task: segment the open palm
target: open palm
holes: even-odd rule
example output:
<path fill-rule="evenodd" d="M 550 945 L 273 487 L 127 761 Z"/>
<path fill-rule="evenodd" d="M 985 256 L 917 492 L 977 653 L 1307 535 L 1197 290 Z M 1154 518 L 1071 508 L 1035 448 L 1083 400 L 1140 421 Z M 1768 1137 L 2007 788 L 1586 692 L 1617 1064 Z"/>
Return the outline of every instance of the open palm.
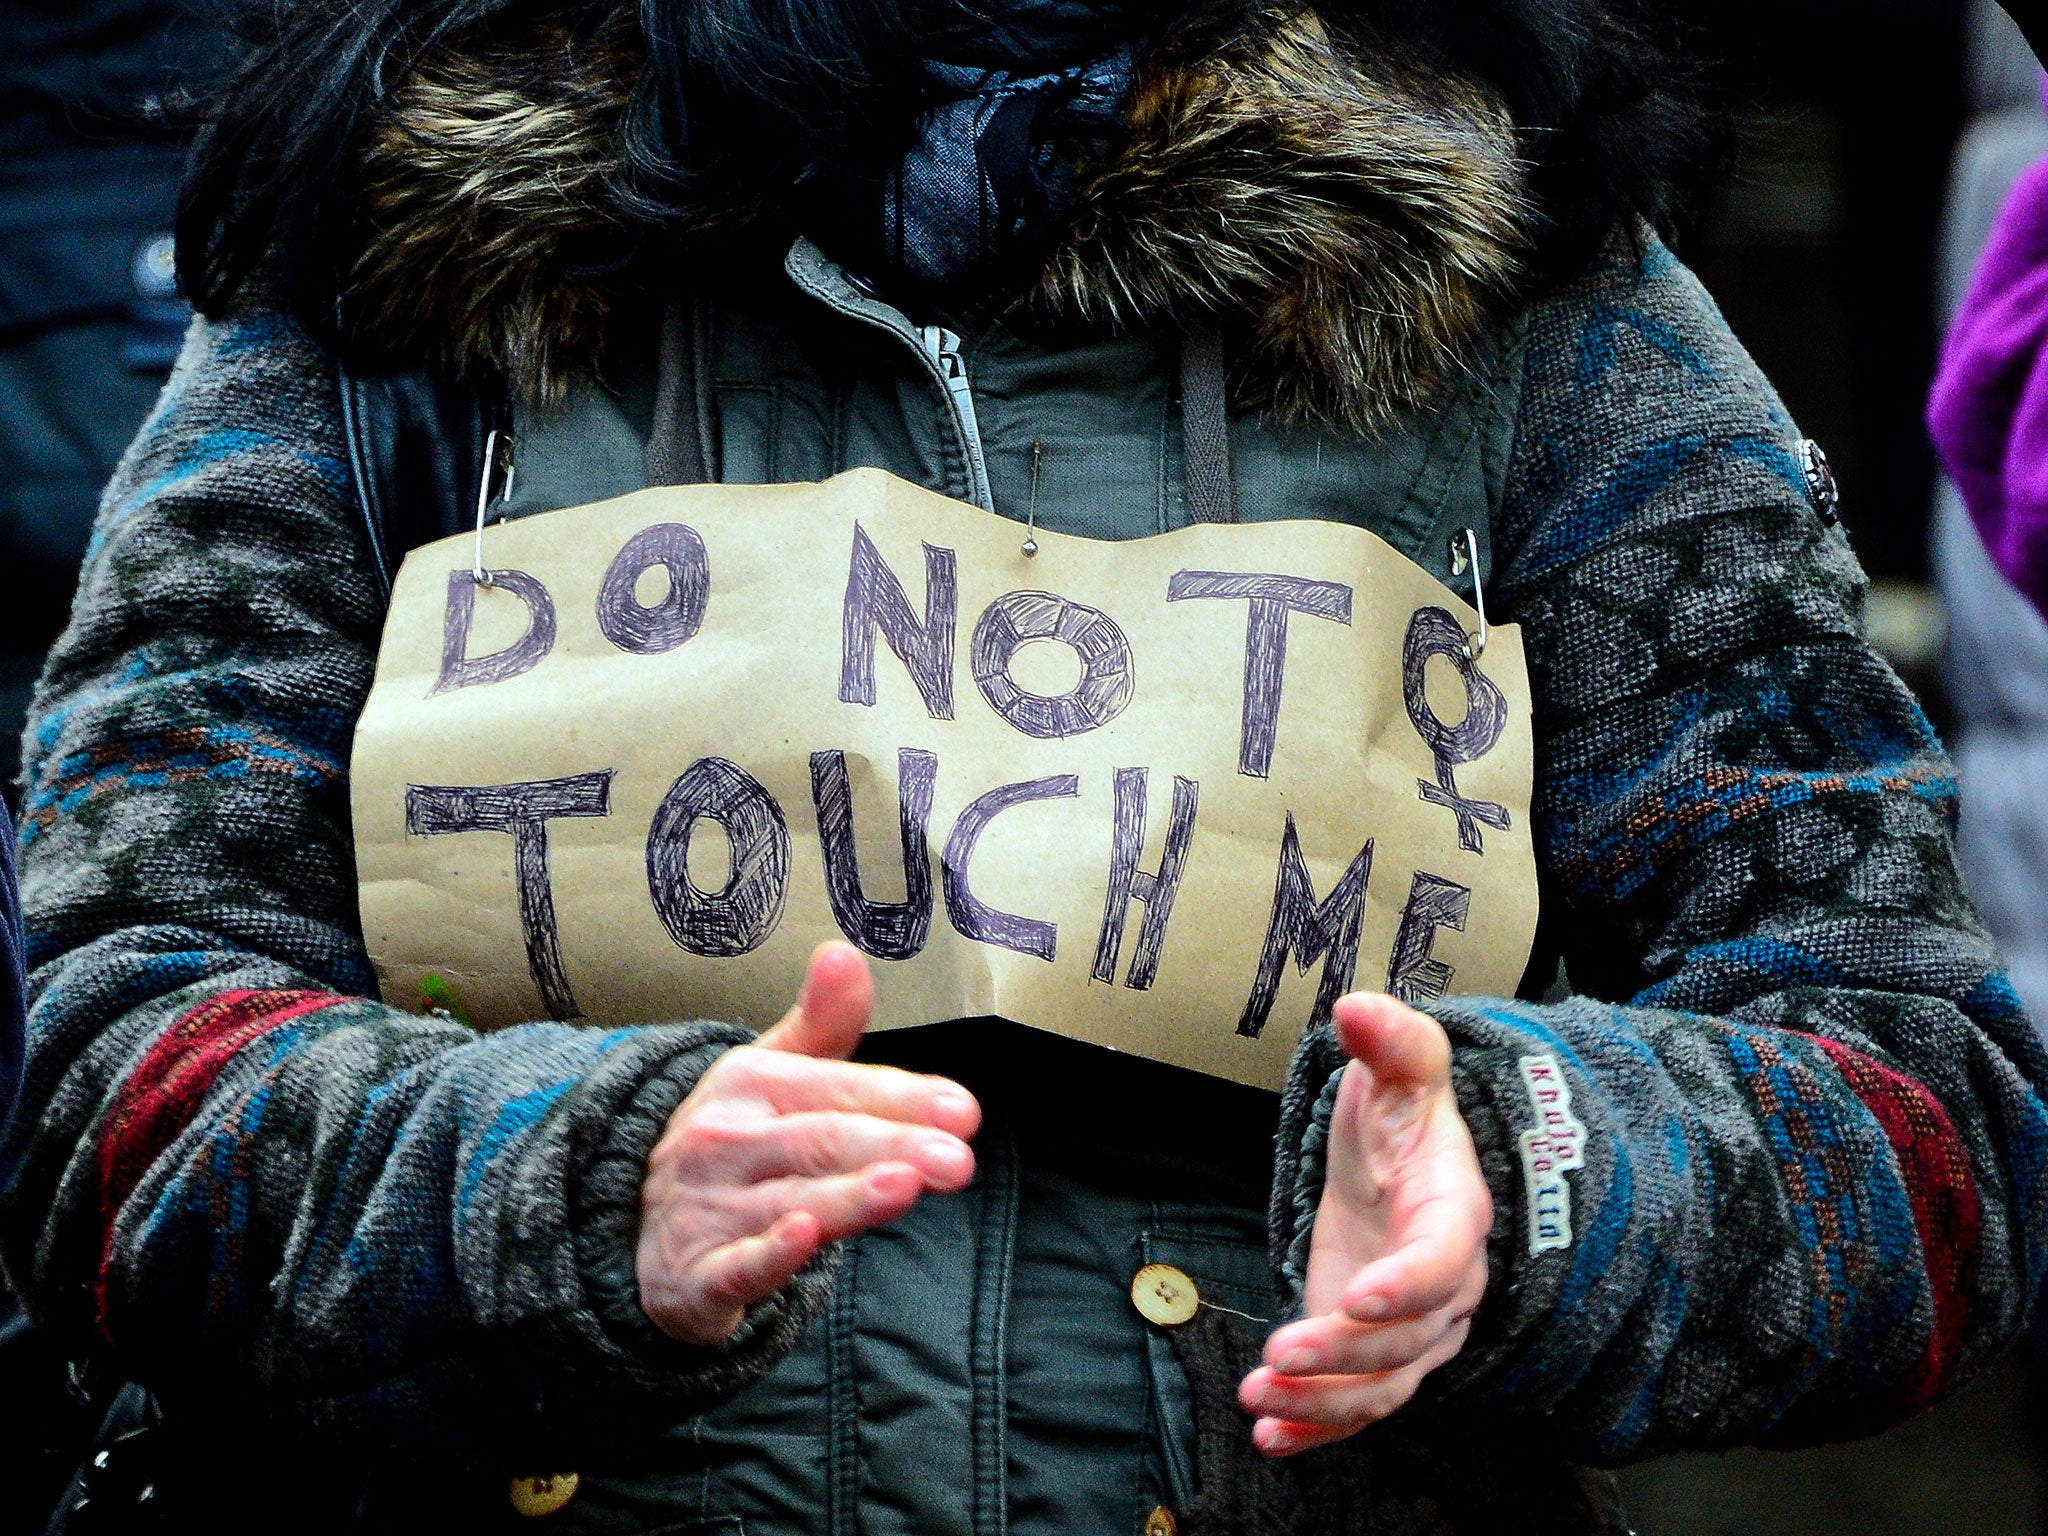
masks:
<path fill-rule="evenodd" d="M 1341 1000 L 1334 1015 L 1339 1040 L 1349 1057 L 1333 1115 L 1325 1185 L 1312 1235 L 1303 1319 L 1275 1332 L 1261 1364 L 1242 1384 L 1240 1399 L 1256 1415 L 1255 1441 L 1268 1454 L 1287 1455 L 1347 1437 L 1405 1405 L 1428 1374 L 1460 1350 L 1487 1283 L 1486 1239 L 1492 1223 L 1492 1201 L 1450 1083 L 1450 1047 L 1441 1025 L 1391 998 L 1361 994 Z"/>

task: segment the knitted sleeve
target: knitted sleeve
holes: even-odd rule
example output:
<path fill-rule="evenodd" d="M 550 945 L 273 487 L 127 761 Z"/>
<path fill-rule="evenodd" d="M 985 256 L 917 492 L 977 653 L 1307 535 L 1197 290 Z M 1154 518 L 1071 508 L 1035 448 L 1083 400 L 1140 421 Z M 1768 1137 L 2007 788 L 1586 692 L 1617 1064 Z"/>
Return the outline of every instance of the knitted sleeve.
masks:
<path fill-rule="evenodd" d="M 24 1037 L 25 984 L 21 918 L 16 877 L 12 821 L 4 805 L 0 805 L 0 1134 L 5 1132 L 19 1087 Z"/>
<path fill-rule="evenodd" d="M 351 507 L 334 366 L 289 320 L 254 303 L 229 319 L 195 325 L 176 373 L 106 494 L 71 623 L 47 666 L 25 748 L 27 791 L 20 837 L 33 996 L 23 1109 L 0 1153 L 0 1256 L 37 1317 L 71 1344 L 162 1390 L 427 1447 L 452 1439 L 512 1448 L 529 1432 L 553 1442 L 703 1400 L 759 1374 L 794 1341 L 828 1283 L 817 1268 L 755 1314 L 727 1349 L 693 1352 L 659 1334 L 638 1309 L 632 1257 L 645 1157 L 673 1109 L 711 1060 L 747 1034 L 719 1024 L 610 1031 L 538 1023 L 485 1036 L 380 1004 L 358 932 L 346 777 L 351 731 L 370 683 L 382 606 Z"/>
<path fill-rule="evenodd" d="M 1617 252 L 1533 313 L 1522 411 L 1491 591 L 1529 643 L 1538 741 L 1535 818 L 1547 941 L 1563 953 L 1575 997 L 1551 1006 L 1454 998 L 1432 1008 L 1453 1038 L 1457 1092 L 1496 1201 L 1490 1288 L 1467 1349 L 1430 1387 L 1434 1400 L 1525 1421 L 1581 1460 L 1611 1462 L 1686 1448 L 1842 1439 L 1898 1421 L 1969 1379 L 2019 1330 L 2048 1255 L 2048 1122 L 2039 1092 L 2048 1064 L 1961 886 L 1951 837 L 1957 785 L 1929 722 L 1861 634 L 1864 578 L 1845 540 L 1808 498 L 1794 426 L 1697 281 L 1656 244 Z M 1300 1285 L 1339 1057 L 1326 1032 L 1307 1041 L 1287 1097 L 1274 1230 L 1284 1276 Z"/>

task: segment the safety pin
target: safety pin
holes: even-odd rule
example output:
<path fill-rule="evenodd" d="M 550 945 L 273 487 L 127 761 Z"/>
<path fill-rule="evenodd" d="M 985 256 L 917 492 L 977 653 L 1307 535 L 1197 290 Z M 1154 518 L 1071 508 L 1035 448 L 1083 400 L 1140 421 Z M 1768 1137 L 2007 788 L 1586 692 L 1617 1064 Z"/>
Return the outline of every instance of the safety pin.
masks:
<path fill-rule="evenodd" d="M 477 505 L 472 576 L 477 586 L 492 586 L 491 577 L 483 562 L 483 533 L 491 497 L 492 476 L 498 465 L 497 446 L 501 432 L 495 428 L 488 431 L 480 480 Z M 504 464 L 504 480 L 499 499 L 501 505 L 511 498 L 517 465 L 508 451 Z"/>
<path fill-rule="evenodd" d="M 1044 450 L 1043 439 L 1034 439 L 1031 446 L 1031 473 L 1027 511 L 1027 536 L 1022 546 L 1022 554 L 1028 558 L 1035 558 L 1039 547 L 1035 538 L 1035 518 Z"/>
<path fill-rule="evenodd" d="M 1464 575 L 1469 569 L 1473 576 L 1473 601 L 1479 624 L 1477 635 L 1467 635 L 1466 657 L 1475 662 L 1484 654 L 1489 642 L 1489 625 L 1484 600 L 1483 583 L 1479 569 L 1479 554 L 1475 529 L 1467 528 L 1453 536 L 1450 542 L 1451 571 L 1454 576 Z"/>

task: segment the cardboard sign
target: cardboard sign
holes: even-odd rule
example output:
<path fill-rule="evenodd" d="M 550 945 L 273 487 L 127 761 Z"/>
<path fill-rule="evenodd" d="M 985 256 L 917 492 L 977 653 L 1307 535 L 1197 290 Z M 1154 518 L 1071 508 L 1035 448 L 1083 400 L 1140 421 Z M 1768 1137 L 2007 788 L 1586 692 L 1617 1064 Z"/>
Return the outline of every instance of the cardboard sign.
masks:
<path fill-rule="evenodd" d="M 372 694 L 356 733 L 352 787 L 364 930 L 388 1000 L 406 1007 L 449 1001 L 481 1028 L 546 1016 L 618 1023 L 716 1017 L 765 1027 L 791 1005 L 812 947 L 843 935 L 875 958 L 880 1029 L 991 1015 L 1253 1085 L 1278 1087 L 1302 1030 L 1350 989 L 1386 990 L 1410 999 L 1513 990 L 1527 961 L 1536 919 L 1528 684 L 1519 633 L 1499 627 L 1476 663 L 1467 653 L 1475 615 L 1428 575 L 1368 532 L 1327 521 L 1197 527 L 1123 544 L 1041 534 L 1031 558 L 1020 525 L 865 469 L 820 484 L 662 489 L 487 529 L 488 586 L 475 583 L 468 535 L 415 550 L 398 575 Z"/>

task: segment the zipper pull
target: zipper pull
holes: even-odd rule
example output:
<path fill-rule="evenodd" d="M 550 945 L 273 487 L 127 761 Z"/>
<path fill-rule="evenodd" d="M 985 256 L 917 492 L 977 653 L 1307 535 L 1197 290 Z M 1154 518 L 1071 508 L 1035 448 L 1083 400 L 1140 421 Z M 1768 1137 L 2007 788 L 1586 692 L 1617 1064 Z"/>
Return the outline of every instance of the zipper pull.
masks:
<path fill-rule="evenodd" d="M 967 455 L 974 489 L 973 498 L 993 510 L 987 484 L 987 474 L 970 378 L 959 335 L 944 327 L 933 325 L 920 328 L 918 332 L 921 343 L 945 385 Z"/>
<path fill-rule="evenodd" d="M 960 336 L 946 328 L 934 325 L 921 328 L 920 334 L 928 354 L 939 366 L 949 388 L 957 395 L 967 387 L 968 383 Z"/>

